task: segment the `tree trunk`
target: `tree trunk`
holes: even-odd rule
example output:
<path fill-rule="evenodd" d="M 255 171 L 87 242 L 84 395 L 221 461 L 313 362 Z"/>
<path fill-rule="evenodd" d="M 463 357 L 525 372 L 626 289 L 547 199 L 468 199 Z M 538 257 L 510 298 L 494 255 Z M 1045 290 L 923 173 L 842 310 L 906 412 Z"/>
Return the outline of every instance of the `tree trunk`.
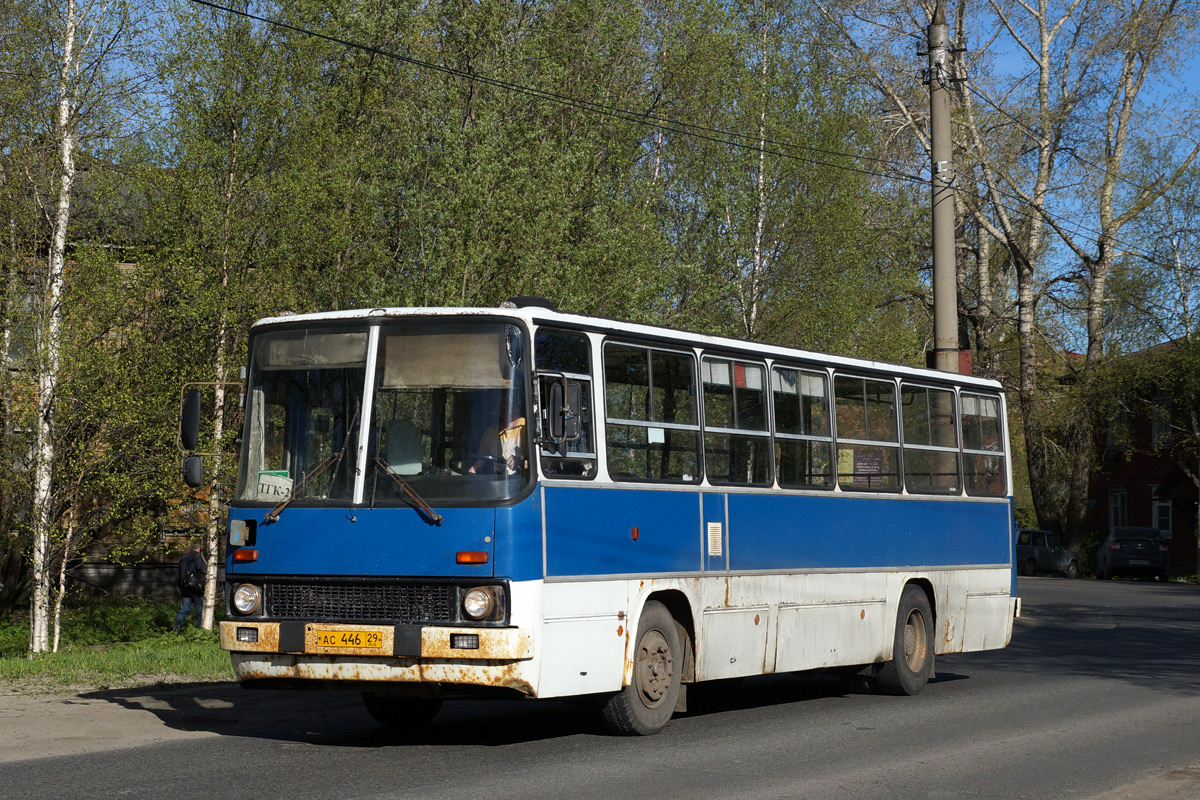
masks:
<path fill-rule="evenodd" d="M 204 552 L 207 566 L 201 628 L 211 631 L 214 625 L 219 554 L 218 537 L 221 531 L 221 476 L 224 458 L 220 455 L 224 433 L 225 384 L 228 378 L 229 323 L 224 307 L 219 305 L 216 336 L 215 370 L 217 383 L 214 394 L 214 440 L 216 453 L 210 478 L 209 519 L 205 533 Z M 223 225 L 223 244 L 220 265 L 219 281 L 222 299 L 227 295 L 230 271 L 230 246 L 232 230 L 233 198 L 237 165 L 238 127 L 234 122 L 230 144 Z"/>
<path fill-rule="evenodd" d="M 45 652 L 49 647 L 49 555 L 51 534 L 55 524 L 53 504 L 52 468 L 55 453 L 54 432 L 54 407 L 61 353 L 61 323 L 66 239 L 75 171 L 74 154 L 75 141 L 72 105 L 76 56 L 74 45 L 77 21 L 75 0 L 68 0 L 59 81 L 58 113 L 55 128 L 58 139 L 61 168 L 58 197 L 45 285 L 37 352 L 37 447 L 33 505 L 33 589 L 29 648 L 31 653 Z"/>
<path fill-rule="evenodd" d="M 66 593 L 67 568 L 74 543 L 77 527 L 76 520 L 72 517 L 66 522 L 67 530 L 61 557 L 58 576 L 58 584 L 54 604 L 53 635 L 52 652 L 58 652 L 60 643 L 61 623 L 62 608 Z"/>

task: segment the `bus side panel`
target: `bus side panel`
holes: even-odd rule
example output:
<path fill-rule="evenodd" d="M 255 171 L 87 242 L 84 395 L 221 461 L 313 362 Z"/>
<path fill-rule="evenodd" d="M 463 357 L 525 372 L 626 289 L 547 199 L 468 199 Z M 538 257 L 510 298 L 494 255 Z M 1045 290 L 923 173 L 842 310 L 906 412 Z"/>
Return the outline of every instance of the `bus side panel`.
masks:
<path fill-rule="evenodd" d="M 495 575 L 509 578 L 515 581 L 528 580 L 538 580 L 543 577 L 541 500 L 542 494 L 539 489 L 518 505 L 496 508 L 494 549 Z"/>
<path fill-rule="evenodd" d="M 777 611 L 777 642 L 776 667 L 779 672 L 868 663 L 882 659 L 890 652 L 886 645 L 889 617 L 894 614 L 886 600 L 887 581 L 884 573 L 846 574 L 822 573 L 789 577 L 783 586 Z"/>
<path fill-rule="evenodd" d="M 546 576 L 622 575 L 696 572 L 701 569 L 700 506 L 696 493 L 691 491 L 649 491 L 593 488 L 547 487 L 545 493 Z"/>
<path fill-rule="evenodd" d="M 538 697 L 550 697 L 618 691 L 622 686 L 627 640 L 632 637 L 628 613 L 630 585 L 627 581 L 572 581 L 544 584 L 543 605 L 544 619 L 540 654 L 541 663 Z"/>
<path fill-rule="evenodd" d="M 1008 503 L 964 502 L 835 496 L 729 494 L 729 555 L 731 571 L 742 571 L 786 568 L 837 569 L 1010 564 L 1009 509 Z"/>
<path fill-rule="evenodd" d="M 975 571 L 969 577 L 967 596 L 967 610 L 962 650 L 969 651 L 995 649 L 1006 646 L 1011 640 L 1015 601 L 1010 594 L 1009 572 L 993 571 Z"/>

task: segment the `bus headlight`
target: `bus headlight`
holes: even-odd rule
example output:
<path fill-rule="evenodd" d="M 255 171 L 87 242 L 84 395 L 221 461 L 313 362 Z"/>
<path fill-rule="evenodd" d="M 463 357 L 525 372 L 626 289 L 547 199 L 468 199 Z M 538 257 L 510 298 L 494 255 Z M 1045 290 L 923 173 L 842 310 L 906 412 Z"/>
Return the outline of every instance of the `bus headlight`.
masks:
<path fill-rule="evenodd" d="M 463 597 L 463 610 L 467 617 L 473 620 L 482 620 L 491 615 L 496 606 L 496 600 L 494 589 L 487 587 L 476 587 L 467 591 Z"/>
<path fill-rule="evenodd" d="M 248 615 L 258 611 L 261 605 L 261 592 L 257 586 L 250 584 L 241 584 L 234 589 L 231 600 L 234 610 L 243 615 Z"/>

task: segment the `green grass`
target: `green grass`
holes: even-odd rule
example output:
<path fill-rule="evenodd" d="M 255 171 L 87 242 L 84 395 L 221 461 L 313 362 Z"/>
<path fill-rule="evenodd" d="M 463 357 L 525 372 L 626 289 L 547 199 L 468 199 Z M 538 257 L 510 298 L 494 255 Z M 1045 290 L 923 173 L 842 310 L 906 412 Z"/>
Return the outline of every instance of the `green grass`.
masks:
<path fill-rule="evenodd" d="M 216 631 L 200 631 L 190 623 L 183 636 L 172 633 L 169 626 L 177 609 L 172 605 L 144 599 L 82 601 L 64 610 L 59 652 L 27 657 L 29 626 L 27 613 L 0 622 L 0 691 L 15 691 L 24 693 L 74 691 L 172 683 L 233 680 L 229 655 L 218 647 Z"/>

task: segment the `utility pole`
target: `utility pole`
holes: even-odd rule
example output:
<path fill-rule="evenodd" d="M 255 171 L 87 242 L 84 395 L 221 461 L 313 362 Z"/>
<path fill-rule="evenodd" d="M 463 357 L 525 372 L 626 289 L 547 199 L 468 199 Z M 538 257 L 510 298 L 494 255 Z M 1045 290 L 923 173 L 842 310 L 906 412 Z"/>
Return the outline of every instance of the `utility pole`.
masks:
<path fill-rule="evenodd" d="M 949 85 L 950 81 L 949 60 L 952 56 L 946 19 L 942 0 L 938 0 L 932 20 L 927 30 L 928 62 L 927 80 L 930 92 L 932 235 L 934 314 L 934 368 L 949 372 L 959 372 L 954 201 Z"/>

